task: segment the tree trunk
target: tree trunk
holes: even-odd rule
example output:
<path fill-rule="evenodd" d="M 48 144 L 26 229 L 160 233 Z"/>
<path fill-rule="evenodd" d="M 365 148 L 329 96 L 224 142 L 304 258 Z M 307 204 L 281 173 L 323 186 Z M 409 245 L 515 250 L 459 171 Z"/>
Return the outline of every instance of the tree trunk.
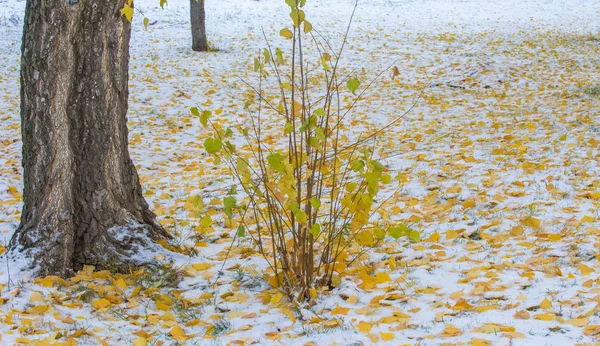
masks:
<path fill-rule="evenodd" d="M 152 241 L 171 237 L 157 221 L 143 197 L 137 173 L 128 153 L 128 133 L 127 126 L 129 45 L 131 25 L 120 13 L 124 2 L 113 0 L 87 0 L 77 3 L 73 0 L 27 0 L 22 45 L 21 78 L 21 114 L 23 147 L 24 203 L 20 225 L 10 242 L 10 251 L 24 252 L 31 261 L 37 275 L 69 276 L 86 264 L 122 271 L 152 262 L 155 252 L 163 248 Z"/>
<path fill-rule="evenodd" d="M 205 19 L 204 0 L 190 0 L 190 12 L 191 16 L 192 36 L 192 49 L 195 51 L 199 51 L 201 52 L 208 51 L 208 47 L 206 35 L 205 24 Z"/>

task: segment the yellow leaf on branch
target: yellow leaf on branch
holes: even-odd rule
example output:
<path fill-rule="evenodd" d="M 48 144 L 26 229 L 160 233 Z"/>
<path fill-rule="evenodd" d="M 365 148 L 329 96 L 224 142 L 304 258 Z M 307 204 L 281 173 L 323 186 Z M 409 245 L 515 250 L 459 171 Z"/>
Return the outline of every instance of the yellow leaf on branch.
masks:
<path fill-rule="evenodd" d="M 133 9 L 130 5 L 130 4 L 125 3 L 123 8 L 122 8 L 120 12 L 121 14 L 122 15 L 126 17 L 127 21 L 131 23 L 133 14 Z"/>
<path fill-rule="evenodd" d="M 293 38 L 293 34 L 292 31 L 287 28 L 285 28 L 281 30 L 280 33 L 281 36 L 287 38 L 287 39 L 291 39 Z"/>

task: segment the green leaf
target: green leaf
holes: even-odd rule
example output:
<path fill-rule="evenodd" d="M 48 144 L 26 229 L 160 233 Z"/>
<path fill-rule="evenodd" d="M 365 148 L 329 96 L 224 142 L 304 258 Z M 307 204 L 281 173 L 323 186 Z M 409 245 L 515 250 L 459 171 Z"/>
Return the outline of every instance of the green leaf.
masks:
<path fill-rule="evenodd" d="M 228 192 L 229 195 L 233 195 L 237 194 L 237 187 L 236 185 L 232 185 Z"/>
<path fill-rule="evenodd" d="M 356 172 L 362 171 L 365 165 L 363 161 L 361 160 L 356 160 L 352 162 L 352 169 L 355 173 Z"/>
<path fill-rule="evenodd" d="M 192 205 L 196 208 L 200 208 L 203 207 L 204 204 L 201 196 L 197 195 L 193 197 Z"/>
<path fill-rule="evenodd" d="M 295 214 L 297 221 L 297 222 L 302 224 L 306 223 L 308 219 L 307 215 L 304 211 L 300 210 L 295 213 Z"/>
<path fill-rule="evenodd" d="M 192 107 L 191 106 L 190 111 L 194 116 L 199 116 L 199 111 L 197 107 Z"/>
<path fill-rule="evenodd" d="M 143 21 L 144 27 L 146 31 L 147 29 L 149 24 L 149 20 L 146 16 Z"/>
<path fill-rule="evenodd" d="M 234 153 L 236 152 L 236 148 L 234 144 L 233 145 L 230 141 L 226 141 L 225 144 L 225 145 L 227 149 L 230 153 Z"/>
<path fill-rule="evenodd" d="M 346 184 L 345 188 L 347 192 L 351 193 L 352 192 L 357 189 L 357 183 L 355 182 L 351 182 L 347 184 Z"/>
<path fill-rule="evenodd" d="M 242 225 L 240 225 L 237 230 L 237 236 L 241 238 L 245 237 L 246 236 L 245 227 Z"/>
<path fill-rule="evenodd" d="M 280 48 L 276 48 L 276 61 L 278 64 L 282 64 L 284 61 L 283 56 L 283 52 Z"/>
<path fill-rule="evenodd" d="M 263 51 L 264 59 L 265 59 L 265 63 L 269 63 L 270 59 L 271 61 L 271 56 L 269 51 L 266 47 Z"/>
<path fill-rule="evenodd" d="M 224 206 L 224 212 L 229 219 L 230 220 L 232 219 L 233 215 L 233 208 L 235 207 L 236 203 L 235 197 L 231 196 L 228 196 L 223 198 Z"/>
<path fill-rule="evenodd" d="M 292 31 L 287 28 L 285 28 L 281 30 L 280 33 L 281 36 L 287 39 L 291 39 L 293 38 L 293 34 Z"/>
<path fill-rule="evenodd" d="M 292 123 L 288 122 L 287 121 L 284 127 L 284 135 L 287 135 L 293 132 L 294 128 Z"/>
<path fill-rule="evenodd" d="M 210 227 L 212 223 L 212 219 L 209 215 L 206 215 L 201 219 L 200 224 L 201 226 L 205 228 Z"/>
<path fill-rule="evenodd" d="M 400 226 L 390 228 L 388 232 L 388 234 L 396 239 L 397 239 L 401 236 L 406 235 L 409 239 L 413 241 L 417 241 L 420 240 L 420 236 L 419 232 L 413 229 L 405 224 L 398 225 Z"/>
<path fill-rule="evenodd" d="M 274 169 L 276 171 L 280 173 L 286 172 L 285 171 L 285 166 L 283 163 L 284 158 L 281 154 L 277 153 L 273 153 L 267 156 L 267 161 L 270 167 Z"/>
<path fill-rule="evenodd" d="M 316 128 L 315 131 L 315 135 L 320 141 L 324 141 L 325 139 L 325 133 L 323 129 L 321 128 Z"/>
<path fill-rule="evenodd" d="M 304 11 L 300 10 L 292 9 L 290 16 L 292 18 L 294 25 L 294 27 L 299 27 L 302 22 L 303 22 L 305 18 L 305 14 Z"/>
<path fill-rule="evenodd" d="M 385 167 L 379 162 L 375 160 L 374 160 L 370 162 L 376 170 L 380 172 L 384 172 L 383 171 Z"/>
<path fill-rule="evenodd" d="M 420 233 L 418 231 L 414 230 L 410 230 L 407 234 L 408 238 L 412 241 L 416 241 L 415 242 L 420 240 Z"/>
<path fill-rule="evenodd" d="M 297 4 L 297 0 L 285 0 L 286 4 L 292 8 L 295 8 Z"/>
<path fill-rule="evenodd" d="M 379 190 L 379 183 L 380 173 L 378 172 L 367 172 L 365 175 L 365 182 L 366 180 L 368 186 L 368 190 L 372 195 L 376 194 Z"/>
<path fill-rule="evenodd" d="M 374 230 L 374 235 L 377 240 L 380 240 L 384 238 L 386 234 L 385 230 L 381 229 L 382 228 L 378 228 Z"/>
<path fill-rule="evenodd" d="M 295 214 L 300 210 L 300 206 L 299 205 L 296 201 L 292 201 L 289 206 L 289 209 Z"/>
<path fill-rule="evenodd" d="M 326 115 L 326 113 L 324 109 L 322 108 L 318 108 L 314 111 L 314 115 L 315 114 L 318 116 L 322 117 Z"/>
<path fill-rule="evenodd" d="M 208 125 L 208 121 L 213 112 L 206 110 L 200 114 L 200 120 L 201 124 L 205 127 Z"/>
<path fill-rule="evenodd" d="M 164 8 L 164 6 L 167 2 L 167 0 L 160 0 L 160 7 L 163 8 Z"/>
<path fill-rule="evenodd" d="M 317 210 L 320 208 L 321 204 L 321 203 L 320 199 L 313 197 L 314 198 L 310 198 L 309 201 L 313 208 Z"/>
<path fill-rule="evenodd" d="M 390 184 L 392 180 L 391 176 L 388 174 L 387 174 L 382 177 L 382 182 L 385 184 Z"/>
<path fill-rule="evenodd" d="M 222 141 L 218 138 L 207 138 L 204 142 L 204 146 L 206 150 L 209 154 L 213 154 L 219 152 L 221 149 L 223 145 Z"/>
<path fill-rule="evenodd" d="M 254 60 L 254 72 L 258 72 L 259 71 L 261 66 L 260 65 L 260 61 L 258 57 L 255 57 Z"/>
<path fill-rule="evenodd" d="M 329 71 L 329 67 L 328 60 L 325 55 L 321 58 L 321 63 L 325 71 Z"/>
<path fill-rule="evenodd" d="M 309 33 L 311 32 L 313 28 L 311 23 L 309 21 L 305 20 L 304 21 L 304 33 Z"/>
<path fill-rule="evenodd" d="M 242 159 L 243 158 L 238 157 L 236 161 L 236 166 L 238 171 L 242 176 L 246 177 L 250 177 L 250 167 L 246 160 Z"/>
<path fill-rule="evenodd" d="M 388 234 L 395 239 L 398 239 L 405 234 L 403 230 L 399 227 L 393 227 L 388 230 Z"/>
<path fill-rule="evenodd" d="M 321 231 L 321 225 L 317 224 L 314 224 L 310 229 L 309 231 L 311 235 L 315 238 L 316 238 L 320 235 Z"/>
<path fill-rule="evenodd" d="M 351 77 L 347 82 L 347 86 L 350 91 L 355 95 L 356 95 L 356 91 L 357 91 L 360 85 L 360 83 L 358 79 L 354 77 Z"/>

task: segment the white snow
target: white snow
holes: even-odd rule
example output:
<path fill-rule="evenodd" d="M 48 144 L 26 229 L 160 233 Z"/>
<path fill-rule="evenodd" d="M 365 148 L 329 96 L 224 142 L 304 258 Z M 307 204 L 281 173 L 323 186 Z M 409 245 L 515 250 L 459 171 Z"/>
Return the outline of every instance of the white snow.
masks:
<path fill-rule="evenodd" d="M 370 264 L 376 272 L 389 272 L 393 281 L 373 290 L 359 289 L 360 280 L 345 279 L 333 292 L 323 292 L 315 306 L 304 306 L 295 317 L 341 319 L 342 327 L 320 328 L 318 323 L 293 323 L 281 305 L 260 302 L 265 294 L 274 295 L 261 275 L 266 263 L 257 256 L 243 257 L 240 250 L 252 244 L 236 241 L 224 265 L 225 251 L 233 243 L 217 212 L 213 232 L 204 237 L 197 257 L 179 258 L 174 266 L 183 270 L 196 263 L 210 263 L 213 267 L 188 275 L 178 286 L 186 300 L 202 303 L 189 309 L 202 323 L 184 328 L 187 334 L 201 334 L 188 340 L 188 344 L 229 344 L 238 339 L 247 343 L 298 345 L 416 344 L 427 345 L 468 343 L 479 337 L 497 345 L 571 345 L 597 342 L 597 334 L 561 321 L 587 316 L 590 326 L 600 325 L 596 306 L 600 271 L 598 260 L 598 202 L 581 194 L 599 191 L 598 147 L 589 143 L 598 139 L 600 98 L 585 93 L 586 88 L 600 87 L 600 2 L 596 0 L 482 0 L 478 1 L 406 0 L 361 0 L 343 60 L 346 71 L 358 66 L 360 80 L 368 80 L 392 63 L 402 74 L 392 81 L 386 73 L 370 93 L 379 96 L 357 110 L 355 128 L 364 129 L 367 119 L 376 125 L 392 120 L 409 108 L 422 87 L 428 87 L 414 109 L 383 140 L 390 151 L 382 161 L 393 171 L 401 171 L 409 177 L 396 204 L 402 212 L 385 216 L 393 221 L 417 217 L 412 225 L 420 230 L 423 243 L 411 244 L 402 239 L 386 248 L 387 253 L 370 252 Z M 188 0 L 170 0 L 163 10 L 156 0 L 135 0 L 130 69 L 130 151 L 138 168 L 148 202 L 182 244 L 193 245 L 197 218 L 184 208 L 188 197 L 201 196 L 208 211 L 217 209 L 210 202 L 223 196 L 232 184 L 224 169 L 215 167 L 201 147 L 209 133 L 188 113 L 191 105 L 224 112 L 215 118 L 225 126 L 246 121 L 242 103 L 247 89 L 239 79 L 255 80 L 250 65 L 254 54 L 265 45 L 262 30 L 274 46 L 286 47 L 278 31 L 290 22 L 284 0 L 207 0 L 206 7 L 209 42 L 220 51 L 211 53 L 190 52 Z M 14 344 L 18 338 L 40 339 L 84 329 L 95 334 L 79 337 L 80 344 L 131 344 L 140 329 L 156 333 L 153 339 L 176 344 L 168 334 L 173 325 L 168 320 L 149 325 L 148 321 L 164 315 L 151 300 L 129 301 L 129 309 L 97 312 L 88 304 L 70 306 L 55 304 L 53 313 L 37 314 L 30 308 L 48 301 L 31 303 L 32 293 L 39 292 L 46 299 L 66 294 L 64 288 L 31 281 L 23 271 L 15 282 L 16 267 L 23 267 L 23 257 L 13 265 L 0 258 L 0 344 Z M 20 175 L 19 59 L 24 0 L 0 0 L 0 245 L 6 245 L 20 220 L 22 183 Z M 351 0 L 307 0 L 307 20 L 338 48 L 354 4 Z M 225 316 L 233 330 L 213 340 L 203 338 L 215 314 Z M 487 322 L 515 328 L 524 338 L 507 337 L 504 330 L 496 333 L 471 332 Z M 470 306 L 497 305 L 496 309 L 479 312 L 452 308 L 460 300 L 449 297 L 460 290 Z M 550 322 L 533 318 L 544 310 L 534 311 L 544 298 L 551 298 L 556 319 Z M 524 226 L 524 236 L 510 236 L 508 232 L 529 216 L 541 221 L 540 229 Z M 386 306 L 368 303 L 389 290 L 406 296 Z M 408 323 L 374 323 L 396 311 L 409 315 Z M 377 341 L 357 329 L 359 321 L 372 322 Z M 10 311 L 17 327 L 32 320 L 33 328 L 18 330 L 6 321 Z M 396 255 L 399 269 L 390 271 L 384 259 Z M 329 314 L 338 305 L 351 308 L 347 316 Z M 461 335 L 442 337 L 444 330 L 453 326 L 461 330 Z M 530 308 L 530 319 L 514 319 L 515 312 Z M 382 342 L 379 332 L 395 332 L 394 341 Z M 232 312 L 257 313 L 255 318 L 230 317 Z M 268 340 L 269 332 L 282 333 L 281 341 Z M 580 272 L 580 263 L 595 270 L 587 276 Z M 354 295 L 360 300 L 351 305 L 342 298 Z M 476 199 L 476 207 L 461 206 L 470 199 Z M 594 217 L 594 222 L 579 223 L 585 215 Z M 143 16 L 150 18 L 148 30 L 143 30 Z M 467 239 L 477 231 L 482 241 Z M 440 241 L 426 241 L 437 232 Z M 244 274 L 236 273 L 235 264 L 244 268 Z M 200 298 L 209 291 L 215 299 Z M 236 299 L 221 298 L 230 291 Z M 129 295 L 135 286 L 132 282 L 125 292 Z M 562 235 L 559 240 L 550 240 L 549 235 Z M 66 317 L 74 318 L 75 323 L 63 322 Z M 242 284 L 233 284 L 238 274 Z"/>

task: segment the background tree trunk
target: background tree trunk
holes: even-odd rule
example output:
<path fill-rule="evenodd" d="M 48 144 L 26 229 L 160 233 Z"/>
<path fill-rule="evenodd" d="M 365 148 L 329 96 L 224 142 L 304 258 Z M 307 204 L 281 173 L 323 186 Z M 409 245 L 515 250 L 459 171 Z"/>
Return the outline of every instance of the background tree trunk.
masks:
<path fill-rule="evenodd" d="M 200 52 L 208 51 L 208 47 L 206 35 L 205 24 L 205 19 L 204 0 L 190 0 L 190 12 L 191 16 L 192 36 L 192 49 L 195 51 L 202 51 Z"/>
<path fill-rule="evenodd" d="M 108 0 L 87 0 L 71 5 L 66 0 L 27 0 L 22 45 L 21 78 L 21 113 L 23 146 L 24 204 L 20 225 L 10 242 L 10 250 L 24 252 L 33 263 L 37 274 L 68 276 L 86 264 L 118 270 L 124 270 L 151 262 L 154 254 L 149 252 L 162 250 L 153 240 L 171 237 L 157 221 L 143 197 L 137 173 L 128 153 L 128 133 L 127 126 L 129 45 L 131 26 L 120 13 L 124 1 Z"/>

